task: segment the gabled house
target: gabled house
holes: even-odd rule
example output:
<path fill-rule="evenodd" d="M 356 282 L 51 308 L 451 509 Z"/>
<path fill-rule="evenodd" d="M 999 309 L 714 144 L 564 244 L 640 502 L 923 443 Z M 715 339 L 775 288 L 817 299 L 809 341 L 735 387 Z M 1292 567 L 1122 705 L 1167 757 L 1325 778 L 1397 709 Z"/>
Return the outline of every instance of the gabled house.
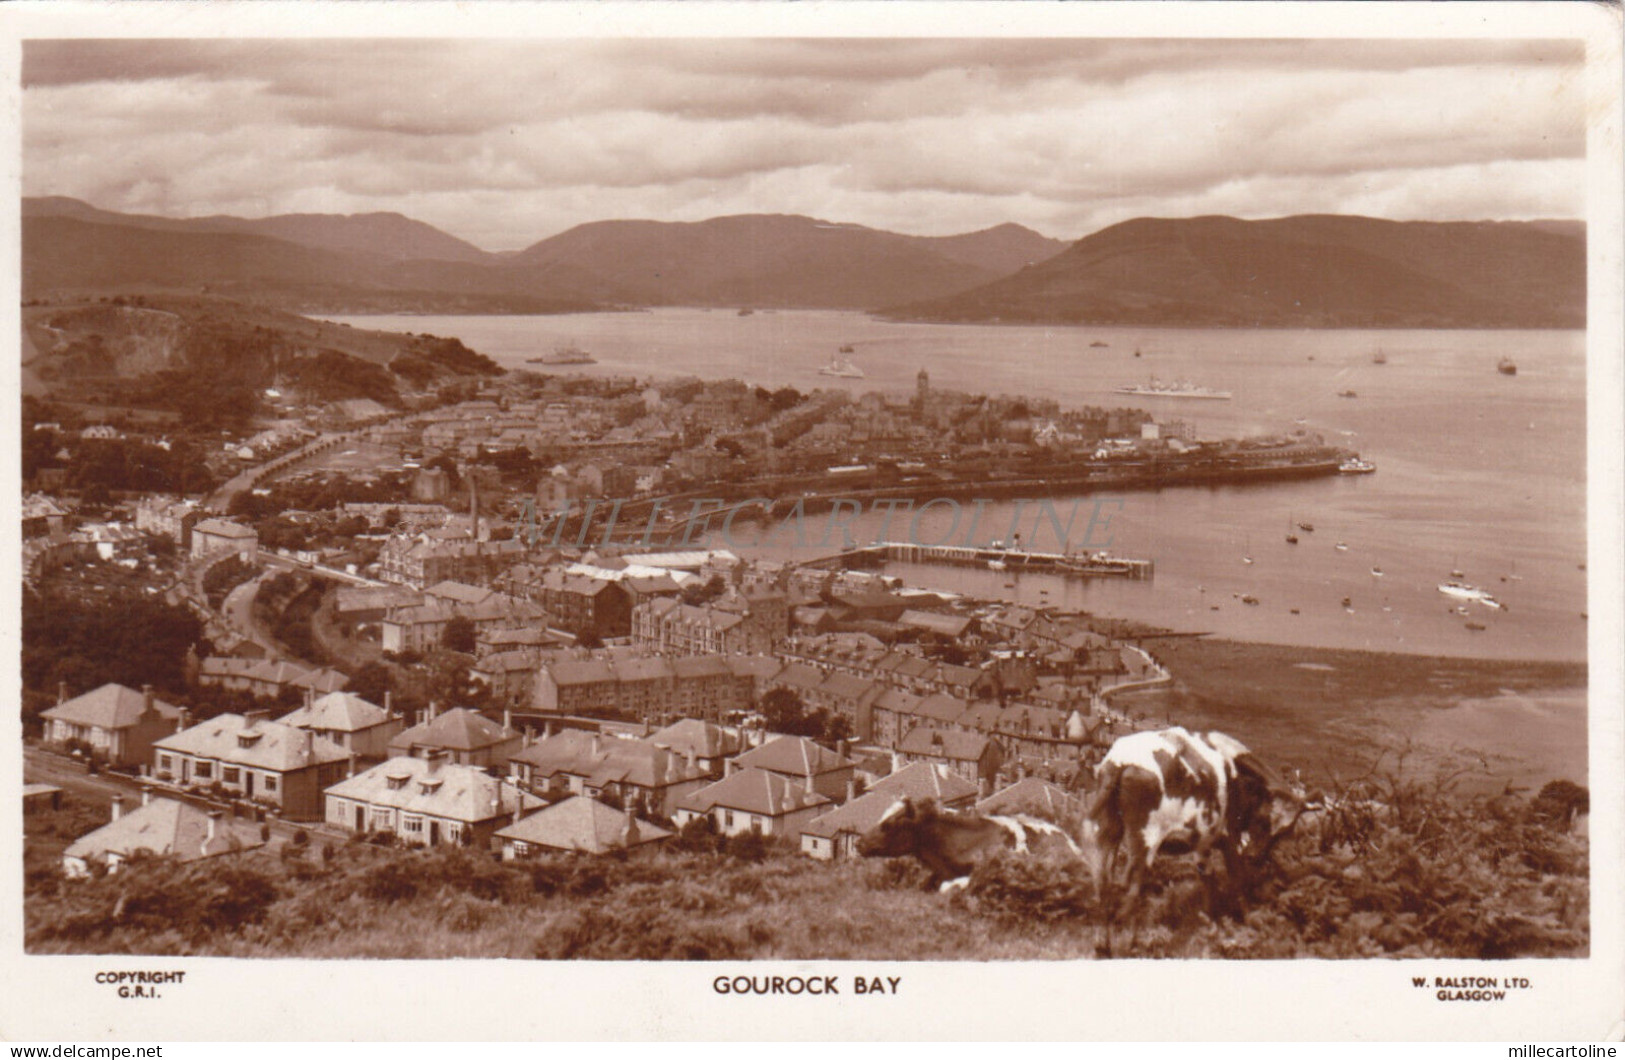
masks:
<path fill-rule="evenodd" d="M 486 849 L 498 829 L 546 803 L 480 768 L 446 762 L 446 754 L 436 752 L 424 757 L 396 757 L 328 788 L 325 794 L 325 823 L 355 832 L 387 832 L 410 842 L 431 846 L 463 844 Z"/>
<path fill-rule="evenodd" d="M 1000 790 L 975 804 L 976 811 L 985 814 L 1027 814 L 1071 828 L 1081 820 L 1084 810 L 1083 800 L 1073 796 L 1060 786 L 1038 777 L 1028 776 Z"/>
<path fill-rule="evenodd" d="M 82 741 L 96 755 L 115 767 L 136 766 L 149 763 L 154 742 L 174 733 L 183 713 L 179 708 L 155 698 L 149 685 L 139 693 L 121 684 L 109 683 L 93 691 L 71 699 L 64 698 L 41 714 L 45 724 L 44 740 L 60 749 L 73 741 Z"/>
<path fill-rule="evenodd" d="M 673 833 L 650 822 L 638 819 L 630 808 L 617 810 L 592 798 L 575 796 L 543 809 L 499 830 L 495 837 L 501 842 L 503 860 L 514 860 L 546 853 L 598 854 L 644 847 L 668 839 Z"/>
<path fill-rule="evenodd" d="M 117 871 L 121 863 L 135 856 L 165 856 L 184 862 L 248 850 L 265 845 L 258 826 L 225 819 L 222 810 L 205 811 L 189 803 L 167 798 L 152 799 L 149 791 L 144 791 L 142 805 L 126 813 L 122 811 L 123 796 L 113 796 L 110 822 L 75 840 L 63 853 L 63 872 L 71 878 L 89 875 L 92 863 L 103 865 L 110 874 Z"/>
<path fill-rule="evenodd" d="M 907 763 L 922 762 L 943 765 L 972 784 L 986 784 L 991 787 L 1004 760 L 1003 752 L 997 743 L 984 734 L 932 728 L 921 726 L 910 731 L 896 747 Z"/>
<path fill-rule="evenodd" d="M 758 769 L 800 784 L 832 800 L 838 801 L 847 797 L 849 784 L 854 778 L 854 763 L 843 754 L 827 749 L 806 737 L 783 736 L 764 743 L 738 755 L 730 761 L 727 768 L 729 773 Z"/>
<path fill-rule="evenodd" d="M 684 757 L 692 756 L 703 769 L 714 778 L 720 778 L 724 773 L 726 759 L 740 752 L 744 744 L 737 734 L 711 722 L 690 718 L 684 718 L 652 733 L 645 739 L 650 743 Z"/>
<path fill-rule="evenodd" d="M 832 799 L 811 790 L 803 781 L 792 781 L 760 769 L 746 768 L 689 795 L 680 801 L 673 816 L 679 828 L 701 818 L 710 818 L 720 833 L 732 836 L 754 831 L 769 836 L 797 836 L 804 825 L 833 805 Z"/>
<path fill-rule="evenodd" d="M 309 820 L 321 817 L 321 790 L 345 776 L 350 752 L 311 731 L 266 720 L 265 712 L 257 711 L 245 715 L 223 714 L 154 742 L 154 770 L 159 780 L 171 780 L 183 786 L 217 784 L 238 794 L 270 803 L 292 820 Z"/>
<path fill-rule="evenodd" d="M 565 792 L 613 801 L 668 819 L 682 798 L 712 782 L 712 778 L 693 755 L 680 755 L 643 740 L 613 738 L 573 729 L 542 739 L 516 753 L 508 762 L 510 778 L 536 792 L 554 794 Z"/>
<path fill-rule="evenodd" d="M 439 713 L 432 713 L 428 719 L 400 733 L 388 743 L 389 757 L 423 757 L 435 751 L 445 751 L 454 764 L 505 770 L 509 758 L 522 747 L 522 738 L 520 734 L 467 708 L 457 708 Z"/>
<path fill-rule="evenodd" d="M 279 723 L 305 729 L 326 738 L 360 758 L 377 759 L 387 757 L 389 743 L 404 729 L 404 719 L 386 709 L 347 692 L 337 691 L 314 699 L 302 707 L 278 719 Z"/>

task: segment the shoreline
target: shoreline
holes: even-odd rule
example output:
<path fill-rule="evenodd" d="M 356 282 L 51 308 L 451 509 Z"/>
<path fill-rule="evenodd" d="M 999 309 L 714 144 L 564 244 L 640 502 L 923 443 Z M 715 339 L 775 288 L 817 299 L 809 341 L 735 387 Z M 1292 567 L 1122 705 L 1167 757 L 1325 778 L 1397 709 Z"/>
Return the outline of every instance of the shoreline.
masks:
<path fill-rule="evenodd" d="M 1156 720 L 1225 731 L 1276 762 L 1300 769 L 1315 782 L 1345 782 L 1370 770 L 1375 761 L 1383 771 L 1394 767 L 1402 754 L 1406 771 L 1424 779 L 1466 768 L 1458 783 L 1463 789 L 1500 792 L 1508 784 L 1535 789 L 1549 780 L 1563 778 L 1587 784 L 1587 663 L 1538 660 L 1495 660 L 1258 643 L 1176 634 L 1111 621 L 1109 630 L 1142 644 L 1174 675 L 1174 689 L 1124 697 L 1120 706 Z"/>

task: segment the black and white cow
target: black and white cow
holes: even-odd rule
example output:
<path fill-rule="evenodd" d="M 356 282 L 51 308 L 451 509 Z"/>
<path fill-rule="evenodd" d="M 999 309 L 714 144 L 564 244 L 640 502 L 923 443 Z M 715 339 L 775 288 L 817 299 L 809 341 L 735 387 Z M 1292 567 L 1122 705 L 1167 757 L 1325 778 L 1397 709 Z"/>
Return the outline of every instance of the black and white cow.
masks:
<path fill-rule="evenodd" d="M 1134 733 L 1117 740 L 1096 769 L 1097 787 L 1083 823 L 1083 835 L 1100 884 L 1115 883 L 1119 857 L 1127 857 L 1125 900 L 1133 901 L 1158 854 L 1196 853 L 1198 869 L 1205 875 L 1213 848 L 1221 851 L 1230 887 L 1244 883 L 1248 872 L 1261 866 L 1278 839 L 1287 833 L 1304 809 L 1304 801 L 1240 742 L 1219 732 L 1194 734 L 1180 727 Z"/>
<path fill-rule="evenodd" d="M 859 842 L 858 849 L 861 855 L 883 857 L 916 856 L 931 872 L 925 888 L 949 891 L 965 886 L 976 865 L 986 858 L 1005 851 L 1025 855 L 1082 858 L 1082 850 L 1066 832 L 1055 824 L 1025 815 L 984 815 L 973 813 L 939 811 L 933 803 L 917 804 L 906 798 L 893 805 Z"/>

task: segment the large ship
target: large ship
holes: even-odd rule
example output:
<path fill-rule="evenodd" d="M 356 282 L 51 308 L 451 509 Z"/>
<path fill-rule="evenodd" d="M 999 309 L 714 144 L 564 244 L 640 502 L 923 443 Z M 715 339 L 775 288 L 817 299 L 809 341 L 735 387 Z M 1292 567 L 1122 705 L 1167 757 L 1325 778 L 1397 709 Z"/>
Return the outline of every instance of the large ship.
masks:
<path fill-rule="evenodd" d="M 828 364 L 817 371 L 822 375 L 844 378 L 865 378 L 865 373 L 848 358 L 841 355 L 853 353 L 853 347 L 849 345 L 843 345 L 837 354 L 832 355 Z"/>
<path fill-rule="evenodd" d="M 597 361 L 588 353 L 573 344 L 555 348 L 552 353 L 527 359 L 527 363 L 547 365 L 564 365 L 593 364 Z"/>
<path fill-rule="evenodd" d="M 1149 383 L 1116 387 L 1116 393 L 1146 397 L 1227 400 L 1232 398 L 1231 392 L 1217 390 L 1183 381 L 1178 381 L 1170 383 L 1158 381 L 1153 377 Z"/>
<path fill-rule="evenodd" d="M 1475 601 L 1493 608 L 1499 609 L 1503 606 L 1487 590 L 1458 581 L 1445 582 L 1437 586 L 1439 592 L 1457 599 Z"/>

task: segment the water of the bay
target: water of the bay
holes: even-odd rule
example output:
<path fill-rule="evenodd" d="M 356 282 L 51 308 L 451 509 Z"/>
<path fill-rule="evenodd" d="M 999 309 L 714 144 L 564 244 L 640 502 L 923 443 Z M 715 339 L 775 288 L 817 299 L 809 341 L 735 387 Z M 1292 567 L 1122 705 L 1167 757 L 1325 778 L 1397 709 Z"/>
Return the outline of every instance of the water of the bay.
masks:
<path fill-rule="evenodd" d="M 1186 487 L 1123 494 L 1110 524 L 1111 551 L 1157 562 L 1153 581 L 1075 580 L 940 567 L 891 567 L 913 585 L 1080 609 L 1245 640 L 1472 657 L 1582 660 L 1586 653 L 1584 334 L 1576 331 L 1273 331 L 900 324 L 846 312 L 664 309 L 651 312 L 531 317 L 370 316 L 337 318 L 353 326 L 454 336 L 511 369 L 571 342 L 591 352 L 598 364 L 551 370 L 657 379 L 681 375 L 740 379 L 772 387 L 912 391 L 923 368 L 933 388 L 1055 398 L 1064 406 L 1137 406 L 1194 422 L 1203 439 L 1282 432 L 1304 427 L 1377 463 L 1378 473 L 1262 486 Z M 1153 376 L 1231 391 L 1230 402 L 1133 398 L 1112 391 Z M 1504 611 L 1454 600 L 1437 591 L 1455 569 L 1506 604 Z M 847 343 L 866 379 L 837 379 L 817 372 Z M 989 504 L 977 535 L 983 541 L 1006 534 L 1013 509 Z M 945 536 L 953 517 L 944 506 L 920 520 L 919 535 L 929 541 Z M 853 521 L 859 540 L 879 533 L 882 515 Z M 1295 522 L 1313 523 L 1294 546 L 1284 539 Z M 1517 361 L 1515 377 L 1496 372 L 1503 355 Z M 784 544 L 766 554 L 806 557 Z M 1089 516 L 1080 510 L 1075 542 Z M 1064 520 L 1071 502 L 1056 502 Z"/>

